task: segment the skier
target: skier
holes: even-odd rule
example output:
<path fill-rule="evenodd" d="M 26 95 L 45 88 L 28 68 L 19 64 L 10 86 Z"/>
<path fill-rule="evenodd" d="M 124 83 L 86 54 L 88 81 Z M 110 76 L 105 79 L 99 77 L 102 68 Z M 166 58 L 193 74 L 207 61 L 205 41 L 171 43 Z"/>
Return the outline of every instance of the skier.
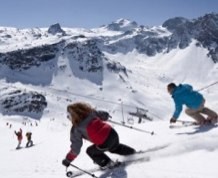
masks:
<path fill-rule="evenodd" d="M 175 123 L 179 117 L 180 114 L 182 110 L 183 105 L 187 106 L 186 111 L 185 109 L 186 114 L 193 118 L 196 122 L 196 124 L 202 125 L 211 123 L 213 124 L 217 122 L 218 117 L 217 113 L 208 108 L 204 106 L 205 104 L 205 100 L 202 94 L 194 90 L 192 86 L 188 84 L 179 84 L 177 87 L 175 83 L 171 83 L 167 85 L 167 89 L 169 93 L 170 94 L 171 94 L 175 104 L 175 110 L 173 115 L 171 119 L 170 118 L 170 123 Z M 206 119 L 202 114 L 208 115 Z"/>
<path fill-rule="evenodd" d="M 27 140 L 26 147 L 30 147 L 33 146 L 33 142 L 31 138 L 32 137 L 32 133 L 31 132 L 27 132 L 26 134 Z"/>
<path fill-rule="evenodd" d="M 18 144 L 16 148 L 16 149 L 20 149 L 21 147 L 20 146 L 23 138 L 22 134 L 22 130 L 20 127 L 20 130 L 18 132 L 14 131 L 14 132 L 16 135 L 18 140 Z"/>
<path fill-rule="evenodd" d="M 117 133 L 110 125 L 105 122 L 111 116 L 107 112 L 101 111 L 97 111 L 90 106 L 89 104 L 83 103 L 78 102 L 67 106 L 68 118 L 72 123 L 73 125 L 71 129 L 71 133 L 70 137 L 71 143 L 71 149 L 66 156 L 66 158 L 61 162 L 64 166 L 68 167 L 73 160 L 77 157 L 80 152 L 82 145 L 82 140 L 83 138 L 93 143 L 93 145 L 89 146 L 86 151 L 92 160 L 96 163 L 103 169 L 115 167 L 116 163 L 111 160 L 104 152 L 107 151 L 121 155 L 130 155 L 135 153 L 135 149 L 132 148 L 119 142 L 119 137 Z"/>

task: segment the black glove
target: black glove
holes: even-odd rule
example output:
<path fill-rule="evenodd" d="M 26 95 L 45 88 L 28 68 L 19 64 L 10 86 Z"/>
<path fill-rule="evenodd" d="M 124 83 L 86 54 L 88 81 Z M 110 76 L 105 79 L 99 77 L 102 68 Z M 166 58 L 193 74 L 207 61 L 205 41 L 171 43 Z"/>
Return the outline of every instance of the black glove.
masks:
<path fill-rule="evenodd" d="M 69 167 L 69 166 L 71 162 L 72 161 L 67 160 L 69 159 L 64 159 L 63 161 L 62 159 L 62 164 L 67 167 Z"/>
<path fill-rule="evenodd" d="M 110 118 L 111 118 L 110 114 L 108 112 L 104 111 L 97 111 L 97 116 L 101 118 L 102 120 L 106 121 Z"/>
<path fill-rule="evenodd" d="M 171 118 L 170 121 L 170 123 L 176 123 L 176 119 L 175 118 Z"/>

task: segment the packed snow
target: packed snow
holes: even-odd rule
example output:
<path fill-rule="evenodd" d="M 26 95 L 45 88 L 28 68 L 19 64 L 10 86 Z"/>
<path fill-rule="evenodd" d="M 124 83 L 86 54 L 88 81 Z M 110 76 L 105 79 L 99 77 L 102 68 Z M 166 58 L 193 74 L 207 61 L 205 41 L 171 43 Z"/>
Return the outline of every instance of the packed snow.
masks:
<path fill-rule="evenodd" d="M 216 178 L 218 172 L 216 162 L 218 158 L 218 144 L 217 140 L 218 132 L 218 127 L 190 127 L 170 129 L 168 121 L 155 121 L 138 125 L 134 123 L 134 127 L 140 128 L 149 131 L 154 131 L 155 135 L 141 132 L 121 126 L 113 125 L 120 135 L 120 141 L 133 147 L 138 150 L 149 150 L 144 156 L 149 156 L 150 161 L 143 162 L 130 165 L 121 169 L 120 178 L 132 177 L 169 178 Z M 17 120 L 20 118 L 9 119 L 5 118 L 0 121 L 1 147 L 0 152 L 2 161 L 0 166 L 1 176 L 8 178 L 14 177 L 21 178 L 54 178 L 65 177 L 66 169 L 62 166 L 61 162 L 65 155 L 69 149 L 69 135 L 70 125 L 63 114 L 63 118 L 53 119 L 45 118 L 36 125 L 35 121 L 31 121 L 32 127 L 28 121 L 26 126 Z M 22 128 L 24 133 L 30 130 L 33 134 L 34 147 L 25 148 L 26 140 L 25 135 L 22 144 L 23 148 L 16 151 L 17 140 L 14 131 L 20 128 Z M 96 167 L 86 153 L 86 147 L 91 144 L 85 140 L 80 156 L 72 163 L 84 169 Z M 124 160 L 124 157 L 116 155 L 108 154 L 114 159 Z M 95 175 L 104 177 L 104 172 L 96 172 Z M 6 121 L 13 125 L 11 129 L 6 125 Z M 73 167 L 67 170 L 76 171 Z M 80 177 L 90 177 L 86 174 Z M 114 120 L 118 118 L 113 118 Z"/>

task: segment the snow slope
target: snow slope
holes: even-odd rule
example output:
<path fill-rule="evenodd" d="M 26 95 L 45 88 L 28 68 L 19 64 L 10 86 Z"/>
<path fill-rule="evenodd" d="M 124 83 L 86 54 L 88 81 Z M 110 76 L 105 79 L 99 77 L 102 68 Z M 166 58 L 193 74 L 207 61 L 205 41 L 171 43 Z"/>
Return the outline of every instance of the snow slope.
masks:
<path fill-rule="evenodd" d="M 154 151 L 147 152 L 145 155 L 150 157 L 150 161 L 136 164 L 128 166 L 122 169 L 122 173 L 120 178 L 132 177 L 137 178 L 145 177 L 154 178 L 161 178 L 165 177 L 170 178 L 216 178 L 218 173 L 216 161 L 218 158 L 218 143 L 217 141 L 218 131 L 217 127 L 212 128 L 208 127 L 199 128 L 195 127 L 189 127 L 173 129 L 169 129 L 169 123 L 165 121 L 157 121 L 141 125 L 134 124 L 134 127 L 140 128 L 149 131 L 154 131 L 156 135 L 151 136 L 150 134 L 143 133 L 120 126 L 113 125 L 115 129 L 119 132 L 121 142 L 132 146 L 138 150 L 148 150 L 160 147 Z M 16 119 L 9 119 L 0 120 L 0 134 L 2 135 L 0 141 L 1 147 L 0 151 L 1 159 L 0 169 L 1 177 L 8 178 L 56 178 L 65 177 L 65 169 L 60 163 L 69 149 L 69 137 L 70 123 L 64 118 L 61 120 L 53 120 L 46 118 L 36 126 L 34 122 L 32 127 L 28 124 L 25 126 Z M 32 130 L 33 134 L 33 140 L 36 145 L 30 148 L 24 148 L 20 150 L 15 150 L 17 142 L 13 131 L 22 128 L 24 132 Z M 73 163 L 78 166 L 84 169 L 96 167 L 92 162 L 90 158 L 86 155 L 85 150 L 90 143 L 85 141 L 81 152 L 79 156 Z M 123 160 L 124 157 L 110 154 L 113 159 Z M 11 130 L 6 124 L 8 121 L 13 124 Z M 104 177 L 103 173 L 98 172 L 94 175 Z M 22 145 L 25 146 L 26 141 L 24 138 Z M 80 177 L 89 177 L 87 174 Z M 76 171 L 73 168 L 68 170 Z"/>

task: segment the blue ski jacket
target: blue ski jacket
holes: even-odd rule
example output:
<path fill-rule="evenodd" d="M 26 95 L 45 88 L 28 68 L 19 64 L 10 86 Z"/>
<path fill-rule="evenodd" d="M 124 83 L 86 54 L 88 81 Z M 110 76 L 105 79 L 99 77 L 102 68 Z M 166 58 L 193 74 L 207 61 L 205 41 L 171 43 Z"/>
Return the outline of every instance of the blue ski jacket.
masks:
<path fill-rule="evenodd" d="M 183 104 L 187 106 L 187 107 L 191 109 L 195 109 L 199 108 L 202 103 L 204 100 L 203 95 L 196 91 L 194 91 L 192 86 L 187 84 L 180 84 L 174 89 L 172 93 L 172 97 L 174 101 L 175 105 L 175 110 L 173 116 L 173 118 L 177 119 L 179 116 L 182 110 L 183 106 Z"/>

